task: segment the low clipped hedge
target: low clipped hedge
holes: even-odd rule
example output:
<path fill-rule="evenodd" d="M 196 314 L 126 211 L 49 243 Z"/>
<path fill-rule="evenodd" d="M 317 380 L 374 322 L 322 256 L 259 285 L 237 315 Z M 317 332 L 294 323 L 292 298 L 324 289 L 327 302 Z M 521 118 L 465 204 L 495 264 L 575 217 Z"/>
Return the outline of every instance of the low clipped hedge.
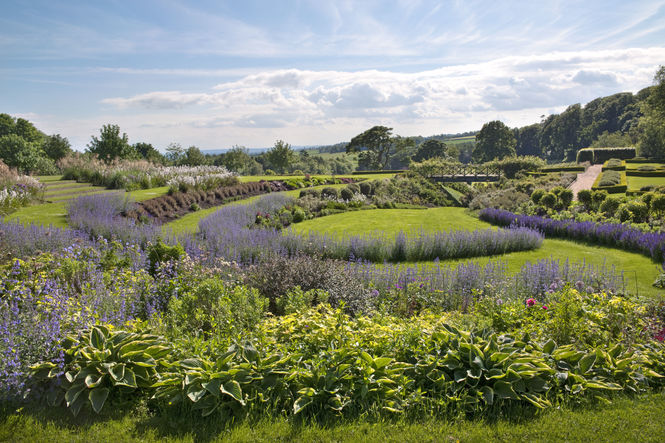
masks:
<path fill-rule="evenodd" d="M 356 171 L 352 172 L 352 175 L 360 175 L 379 174 L 397 174 L 406 172 L 406 170 L 368 170 L 366 171 Z"/>
<path fill-rule="evenodd" d="M 652 159 L 648 159 L 644 157 L 634 157 L 636 158 L 626 159 L 626 163 L 662 163 L 662 160 Z"/>
<path fill-rule="evenodd" d="M 636 149 L 633 147 L 623 147 L 619 148 L 585 148 L 578 151 L 577 156 L 577 162 L 580 163 L 588 161 L 594 164 L 604 163 L 604 162 L 613 158 L 622 159 L 631 159 L 636 157 Z"/>
<path fill-rule="evenodd" d="M 612 158 L 612 159 L 606 161 L 602 167 L 602 171 L 625 171 L 626 169 L 626 165 L 625 161 L 624 161 L 617 159 Z"/>
<path fill-rule="evenodd" d="M 627 176 L 643 177 L 665 177 L 665 169 L 660 169 L 652 171 L 642 171 L 633 169 L 629 169 L 625 171 Z"/>
<path fill-rule="evenodd" d="M 601 173 L 597 178 L 592 187 L 592 190 L 604 190 L 611 194 L 622 193 L 626 192 L 628 188 L 626 176 L 626 171 L 607 171 Z"/>
<path fill-rule="evenodd" d="M 563 167 L 544 167 L 540 169 L 540 172 L 544 173 L 565 172 L 583 172 L 587 169 L 583 166 L 565 166 Z"/>

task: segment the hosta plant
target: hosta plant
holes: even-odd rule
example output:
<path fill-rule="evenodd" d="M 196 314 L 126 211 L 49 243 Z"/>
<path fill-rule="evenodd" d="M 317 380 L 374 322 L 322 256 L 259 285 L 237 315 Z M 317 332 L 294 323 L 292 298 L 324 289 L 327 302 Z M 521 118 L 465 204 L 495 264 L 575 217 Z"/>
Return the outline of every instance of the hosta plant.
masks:
<path fill-rule="evenodd" d="M 135 396 L 138 391 L 145 391 L 158 381 L 157 374 L 170 366 L 168 362 L 173 349 L 156 335 L 134 333 L 119 331 L 115 332 L 103 325 L 96 325 L 79 337 L 71 336 L 65 339 L 62 344 L 65 355 L 64 370 L 49 362 L 44 363 L 31 367 L 34 380 L 46 381 L 47 387 L 47 402 L 52 405 L 60 405 L 63 401 L 75 416 L 87 402 L 96 413 L 100 412 L 109 398 L 119 397 L 130 393 Z"/>

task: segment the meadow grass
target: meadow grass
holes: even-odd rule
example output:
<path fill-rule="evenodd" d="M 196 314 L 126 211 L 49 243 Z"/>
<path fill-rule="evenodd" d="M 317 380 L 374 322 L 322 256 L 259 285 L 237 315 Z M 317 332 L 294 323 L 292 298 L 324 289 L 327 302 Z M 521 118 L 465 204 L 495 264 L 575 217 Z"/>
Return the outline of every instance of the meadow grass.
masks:
<path fill-rule="evenodd" d="M 536 415 L 492 421 L 458 419 L 449 421 L 433 418 L 414 420 L 397 419 L 374 422 L 360 419 L 322 425 L 283 419 L 264 420 L 256 422 L 243 422 L 237 425 L 225 426 L 215 419 L 204 420 L 179 417 L 176 424 L 168 417 L 160 418 L 151 416 L 145 408 L 138 407 L 130 413 L 110 415 L 107 411 L 98 417 L 83 413 L 75 420 L 66 409 L 24 409 L 17 411 L 6 411 L 0 418 L 0 440 L 22 442 L 85 441 L 166 442 L 221 441 L 254 442 L 309 441 L 411 442 L 458 441 L 462 442 L 515 441 L 543 442 L 548 441 L 661 442 L 665 433 L 665 394 L 657 393 L 632 398 L 618 397 L 609 405 L 594 405 L 576 408 L 566 407 L 548 410 Z"/>
<path fill-rule="evenodd" d="M 650 296 L 665 295 L 665 291 L 654 288 L 652 284 L 660 272 L 660 265 L 641 254 L 610 248 L 557 239 L 545 239 L 540 249 L 529 251 L 517 252 L 491 257 L 441 261 L 443 265 L 455 265 L 470 261 L 484 263 L 498 258 L 506 263 L 509 273 L 518 272 L 526 261 L 533 263 L 539 260 L 548 258 L 561 261 L 580 262 L 584 261 L 599 266 L 604 265 L 609 267 L 614 266 L 617 271 L 624 271 L 626 290 L 634 294 Z M 472 216 L 463 208 L 444 207 L 421 210 L 372 210 L 348 212 L 310 220 L 294 225 L 293 229 L 297 232 L 306 233 L 311 231 L 339 235 L 356 235 L 373 231 L 382 231 L 389 235 L 404 231 L 423 229 L 427 231 L 440 230 L 463 229 L 469 230 L 486 229 L 493 226 Z"/>

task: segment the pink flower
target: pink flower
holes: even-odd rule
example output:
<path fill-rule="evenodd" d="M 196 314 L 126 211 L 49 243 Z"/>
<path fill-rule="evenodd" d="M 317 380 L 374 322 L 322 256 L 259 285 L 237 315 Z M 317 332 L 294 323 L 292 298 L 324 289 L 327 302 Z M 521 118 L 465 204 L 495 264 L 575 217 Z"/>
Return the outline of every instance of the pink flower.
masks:
<path fill-rule="evenodd" d="M 527 306 L 531 307 L 535 305 L 536 304 L 536 300 L 532 298 L 528 298 L 526 302 Z"/>
<path fill-rule="evenodd" d="M 547 310 L 549 308 L 547 306 L 543 305 L 542 308 L 543 310 Z"/>

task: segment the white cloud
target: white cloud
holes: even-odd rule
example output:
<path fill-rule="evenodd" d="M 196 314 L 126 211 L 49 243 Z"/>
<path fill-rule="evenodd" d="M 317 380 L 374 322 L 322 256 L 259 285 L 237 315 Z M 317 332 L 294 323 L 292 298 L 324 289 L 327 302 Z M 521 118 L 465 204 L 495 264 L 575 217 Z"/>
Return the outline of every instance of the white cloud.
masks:
<path fill-rule="evenodd" d="M 452 66 L 412 73 L 384 71 L 320 71 L 289 69 L 263 72 L 244 76 L 234 81 L 220 83 L 210 90 L 191 93 L 176 91 L 154 91 L 127 97 L 106 98 L 103 103 L 122 110 L 140 114 L 147 111 L 162 111 L 160 120 L 168 127 L 172 121 L 179 120 L 179 130 L 192 129 L 192 137 L 198 137 L 193 128 L 224 131 L 219 139 L 222 144 L 238 143 L 263 146 L 278 137 L 271 129 L 279 128 L 289 134 L 295 144 L 331 143 L 349 138 L 359 131 L 373 124 L 386 124 L 396 128 L 396 132 L 414 131 L 404 135 L 477 129 L 486 121 L 500 116 L 513 126 L 536 122 L 540 113 L 563 109 L 572 103 L 585 103 L 597 97 L 623 91 L 636 91 L 649 85 L 657 67 L 655 61 L 665 59 L 665 48 L 561 52 L 526 57 L 506 57 L 482 63 Z M 341 128 L 335 139 L 320 139 L 311 128 Z M 248 140 L 229 140 L 228 133 L 243 131 Z M 246 128 L 263 129 L 268 136 L 247 132 Z M 187 119 L 180 118 L 186 110 Z"/>

